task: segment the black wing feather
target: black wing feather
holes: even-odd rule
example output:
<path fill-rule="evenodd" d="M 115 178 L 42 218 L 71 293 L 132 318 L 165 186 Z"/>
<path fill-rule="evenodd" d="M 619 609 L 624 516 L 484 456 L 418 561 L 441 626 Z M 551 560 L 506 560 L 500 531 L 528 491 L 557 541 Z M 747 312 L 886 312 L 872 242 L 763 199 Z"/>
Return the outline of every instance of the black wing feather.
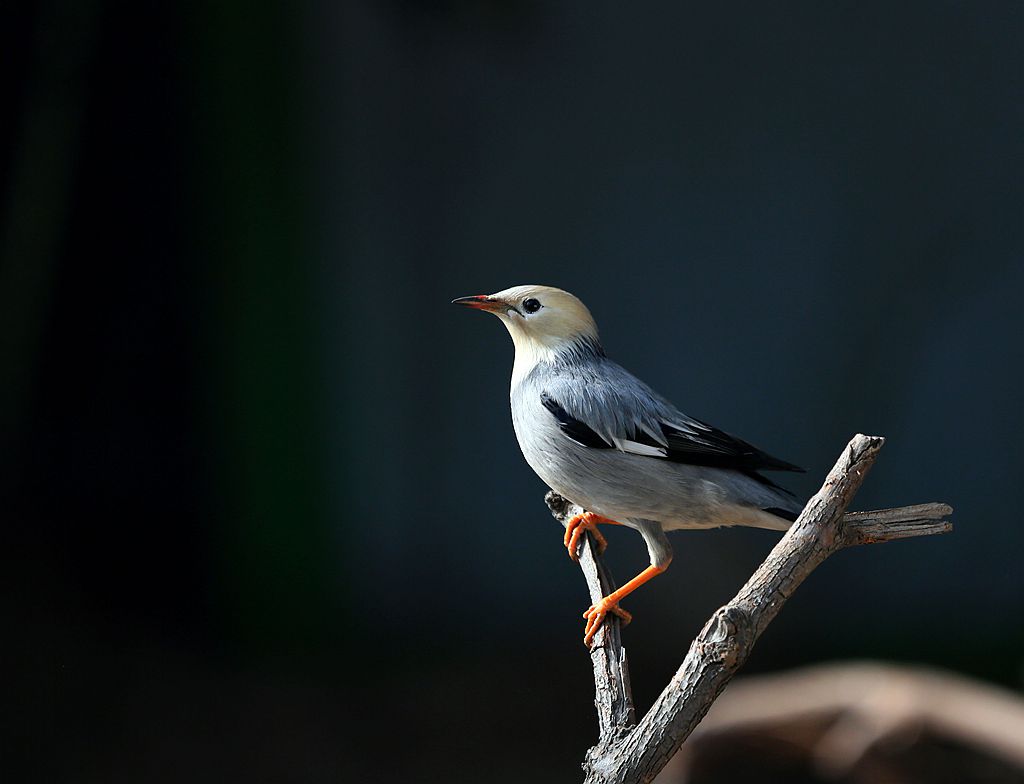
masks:
<path fill-rule="evenodd" d="M 699 435 L 695 436 L 667 424 L 662 423 L 662 431 L 668 443 L 667 459 L 679 462 L 744 470 L 774 470 L 804 472 L 802 468 L 774 457 L 746 442 L 698 420 L 694 420 L 701 428 Z"/>
<path fill-rule="evenodd" d="M 628 435 L 628 440 L 659 450 L 663 454 L 650 457 L 681 463 L 738 470 L 774 487 L 774 483 L 756 474 L 758 470 L 805 471 L 800 467 L 773 457 L 746 442 L 698 420 L 689 420 L 694 424 L 691 433 L 667 423 L 661 422 L 661 429 L 667 445 L 658 442 L 645 432 L 639 431 Z M 590 448 L 607 449 L 614 447 L 588 425 L 573 416 L 547 392 L 541 392 L 542 405 L 558 420 L 560 430 L 575 442 Z"/>
<path fill-rule="evenodd" d="M 570 415 L 559 403 L 546 392 L 542 392 L 540 397 L 542 403 L 547 410 L 552 413 L 558 422 L 560 430 L 572 440 L 584 446 L 593 448 L 604 449 L 612 448 L 611 444 L 607 442 L 597 433 L 586 424 Z"/>

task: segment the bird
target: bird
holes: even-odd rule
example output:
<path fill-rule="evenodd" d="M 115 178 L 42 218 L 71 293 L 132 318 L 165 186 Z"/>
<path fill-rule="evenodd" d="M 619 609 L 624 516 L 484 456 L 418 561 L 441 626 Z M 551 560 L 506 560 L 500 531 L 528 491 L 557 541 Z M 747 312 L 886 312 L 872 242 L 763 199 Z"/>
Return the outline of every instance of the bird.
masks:
<path fill-rule="evenodd" d="M 627 625 L 633 616 L 619 606 L 621 600 L 668 568 L 674 555 L 666 531 L 742 526 L 784 531 L 795 521 L 803 506 L 793 494 L 761 474 L 765 471 L 804 471 L 797 466 L 774 457 L 746 442 L 683 412 L 605 354 L 593 316 L 580 299 L 566 291 L 543 285 L 518 285 L 493 294 L 459 297 L 452 303 L 497 315 L 510 334 L 515 351 L 509 391 L 513 428 L 525 460 L 545 484 L 586 511 L 567 521 L 563 543 L 575 561 L 583 533 L 590 532 L 600 552 L 608 545 L 598 525 L 622 525 L 639 531 L 648 548 L 649 566 L 612 593 L 592 604 L 585 613 L 584 642 L 588 647 L 610 613 Z"/>

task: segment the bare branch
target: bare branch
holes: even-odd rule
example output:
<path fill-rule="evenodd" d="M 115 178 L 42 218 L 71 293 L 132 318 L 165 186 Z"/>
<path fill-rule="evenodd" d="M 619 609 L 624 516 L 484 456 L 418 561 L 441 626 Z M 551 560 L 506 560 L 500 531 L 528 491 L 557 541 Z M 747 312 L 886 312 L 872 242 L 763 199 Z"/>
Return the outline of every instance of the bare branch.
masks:
<path fill-rule="evenodd" d="M 595 701 L 598 713 L 600 745 L 612 744 L 635 722 L 634 711 L 626 654 L 621 641 L 621 626 L 618 616 L 610 615 L 596 635 L 590 650 L 594 671 L 596 694 Z M 580 550 L 579 562 L 587 583 L 592 603 L 615 590 L 616 586 L 603 560 L 597 555 L 591 535 L 587 532 L 585 545 Z M 544 498 L 553 515 L 563 523 L 582 512 L 581 508 L 553 492 L 549 492 Z"/>
<path fill-rule="evenodd" d="M 848 514 L 846 510 L 875 460 L 885 439 L 858 435 L 851 440 L 817 494 L 809 500 L 802 513 L 733 600 L 715 612 L 691 646 L 679 670 L 640 723 L 634 726 L 628 671 L 617 619 L 600 632 L 591 651 L 594 668 L 600 735 L 598 744 L 589 751 L 584 766 L 590 784 L 649 782 L 663 768 L 747 658 L 758 638 L 803 580 L 831 554 L 848 546 L 947 532 L 952 526 L 943 518 L 953 511 L 943 503 Z M 580 561 L 594 602 L 615 588 L 588 536 Z M 555 517 L 563 522 L 582 510 L 550 492 L 546 500 Z"/>
<path fill-rule="evenodd" d="M 940 503 L 930 503 L 919 505 L 872 511 L 847 513 L 844 518 L 844 525 L 848 536 L 858 541 L 850 543 L 869 544 L 913 537 L 947 533 L 952 530 L 952 525 L 945 518 L 951 515 L 953 510 L 949 505 Z"/>

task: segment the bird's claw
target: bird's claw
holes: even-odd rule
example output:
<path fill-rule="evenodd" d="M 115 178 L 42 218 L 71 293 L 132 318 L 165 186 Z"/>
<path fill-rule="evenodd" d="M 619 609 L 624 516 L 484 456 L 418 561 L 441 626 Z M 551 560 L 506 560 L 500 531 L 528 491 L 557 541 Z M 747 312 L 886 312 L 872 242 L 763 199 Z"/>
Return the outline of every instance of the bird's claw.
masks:
<path fill-rule="evenodd" d="M 597 528 L 598 520 L 604 519 L 589 512 L 584 512 L 573 517 L 567 522 L 563 541 L 572 560 L 577 561 L 579 557 L 578 548 L 581 540 L 585 532 L 589 531 L 594 538 L 598 554 L 603 554 L 607 546 L 607 541 Z"/>
<path fill-rule="evenodd" d="M 602 625 L 606 617 L 610 613 L 620 618 L 623 627 L 629 624 L 632 619 L 632 615 L 620 607 L 617 601 L 613 601 L 609 597 L 605 597 L 591 606 L 583 615 L 587 622 L 585 630 L 584 644 L 589 648 L 594 637 Z"/>

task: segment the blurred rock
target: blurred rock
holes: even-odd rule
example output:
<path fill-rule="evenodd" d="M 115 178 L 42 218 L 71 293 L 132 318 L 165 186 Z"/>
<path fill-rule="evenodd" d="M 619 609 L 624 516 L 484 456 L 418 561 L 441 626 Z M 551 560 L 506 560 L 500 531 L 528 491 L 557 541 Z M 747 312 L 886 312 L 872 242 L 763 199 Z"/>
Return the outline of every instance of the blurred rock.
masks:
<path fill-rule="evenodd" d="M 909 784 L 913 782 L 985 783 L 1024 782 L 1024 700 L 1017 694 L 946 672 L 876 663 L 849 663 L 813 667 L 776 675 L 740 679 L 728 688 L 675 758 L 656 780 L 660 784 L 716 784 L 829 782 L 847 784 Z"/>

